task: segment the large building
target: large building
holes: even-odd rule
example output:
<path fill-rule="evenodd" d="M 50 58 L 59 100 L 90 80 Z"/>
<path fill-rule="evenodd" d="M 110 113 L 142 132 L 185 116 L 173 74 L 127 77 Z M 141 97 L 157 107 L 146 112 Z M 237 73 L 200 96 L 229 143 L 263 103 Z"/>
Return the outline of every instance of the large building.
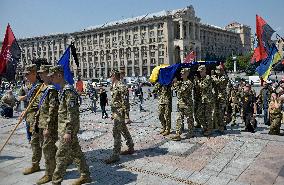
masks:
<path fill-rule="evenodd" d="M 149 76 L 153 68 L 158 65 L 163 63 L 170 64 L 181 62 L 189 51 L 195 51 L 197 55 L 197 60 L 222 59 L 232 55 L 247 54 L 250 50 L 250 28 L 246 26 L 236 23 L 232 23 L 225 28 L 221 28 L 206 24 L 200 23 L 200 18 L 196 17 L 194 7 L 190 6 L 183 9 L 168 11 L 163 11 L 146 15 L 103 24 L 98 26 L 93 26 L 78 32 L 46 35 L 31 38 L 19 39 L 19 43 L 22 49 L 22 54 L 21 61 L 23 66 L 30 62 L 34 58 L 46 58 L 50 63 L 55 64 L 71 42 L 74 41 L 76 46 L 80 65 L 78 68 L 72 60 L 71 65 L 75 76 L 80 76 L 84 79 L 98 78 L 101 77 L 105 78 L 109 76 L 111 69 L 124 70 L 127 76 Z"/>

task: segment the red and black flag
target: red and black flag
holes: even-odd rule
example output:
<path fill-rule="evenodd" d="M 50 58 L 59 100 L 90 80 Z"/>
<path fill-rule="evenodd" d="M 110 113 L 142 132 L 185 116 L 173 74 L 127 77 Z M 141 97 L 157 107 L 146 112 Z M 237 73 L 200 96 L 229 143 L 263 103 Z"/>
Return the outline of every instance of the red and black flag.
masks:
<path fill-rule="evenodd" d="M 5 78 L 9 81 L 11 81 L 15 80 L 16 71 L 17 65 L 21 56 L 21 51 L 19 46 L 13 33 L 11 28 L 9 24 L 8 25 L 6 31 L 5 37 L 3 43 L 2 42 L 2 47 L 0 55 L 0 76 Z"/>
<path fill-rule="evenodd" d="M 251 60 L 252 63 L 257 62 L 258 62 L 267 58 L 271 44 L 271 37 L 275 31 L 270 27 L 263 18 L 257 15 L 256 16 L 256 32 L 257 42 L 257 46 L 254 50 L 254 53 Z"/>

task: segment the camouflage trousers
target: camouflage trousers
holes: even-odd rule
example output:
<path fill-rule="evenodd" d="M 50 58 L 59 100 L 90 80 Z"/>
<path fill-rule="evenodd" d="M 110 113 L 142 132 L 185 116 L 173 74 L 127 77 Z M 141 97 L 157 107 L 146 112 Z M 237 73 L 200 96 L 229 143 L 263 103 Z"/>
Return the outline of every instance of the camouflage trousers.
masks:
<path fill-rule="evenodd" d="M 181 127 L 183 123 L 184 119 L 185 119 L 188 125 L 188 128 L 189 132 L 193 132 L 194 123 L 193 114 L 193 107 L 191 106 L 182 108 L 178 106 L 177 118 L 176 125 L 176 134 L 179 133 L 181 134 Z"/>
<path fill-rule="evenodd" d="M 234 103 L 231 103 L 232 111 L 232 120 L 234 124 L 236 123 L 236 119 L 237 115 L 238 105 Z"/>
<path fill-rule="evenodd" d="M 36 133 L 35 128 L 32 133 L 30 144 L 31 144 L 32 152 L 32 164 L 39 164 L 42 157 L 42 146 L 43 138 L 42 134 L 37 131 Z"/>
<path fill-rule="evenodd" d="M 56 153 L 56 166 L 55 170 L 53 174 L 52 181 L 55 183 L 61 183 L 63 180 L 67 168 L 70 163 L 70 162 L 74 162 L 76 165 L 81 176 L 90 176 L 89 168 L 86 162 L 86 160 L 79 144 L 78 140 L 77 135 L 72 135 L 71 137 L 72 139 L 70 143 L 66 143 L 63 138 L 63 136 L 59 139 L 59 143 L 57 152 Z"/>
<path fill-rule="evenodd" d="M 279 135 L 280 133 L 281 121 L 282 117 L 282 113 L 277 113 L 279 114 L 270 114 L 270 129 L 269 134 L 275 135 Z"/>
<path fill-rule="evenodd" d="M 112 154 L 114 158 L 119 158 L 121 150 L 122 143 L 121 139 L 121 135 L 125 138 L 126 142 L 126 144 L 128 147 L 128 148 L 132 149 L 134 148 L 134 144 L 130 133 L 126 125 L 125 120 L 125 111 L 122 109 L 114 109 L 116 110 L 112 110 L 112 116 L 114 121 L 113 132 L 114 143 L 113 154 Z"/>
<path fill-rule="evenodd" d="M 56 166 L 56 162 L 55 157 L 57 149 L 56 145 L 55 144 L 57 140 L 57 131 L 50 131 L 50 135 L 46 138 L 43 137 L 43 129 L 39 129 L 39 132 L 43 139 L 41 145 L 45 160 L 45 175 L 52 176 Z"/>
<path fill-rule="evenodd" d="M 198 108 L 201 103 L 201 102 L 202 101 L 197 98 L 195 98 L 194 101 L 194 115 L 196 123 L 198 124 L 195 126 L 200 128 L 201 126 L 200 120 L 198 118 Z"/>
<path fill-rule="evenodd" d="M 172 104 L 159 104 L 159 108 L 158 106 L 159 112 L 159 119 L 162 125 L 163 129 L 168 130 L 170 131 L 171 129 L 171 109 L 170 105 Z"/>
<path fill-rule="evenodd" d="M 204 130 L 209 130 L 210 132 L 213 128 L 213 121 L 212 117 L 213 113 L 212 103 L 210 102 L 206 102 L 204 103 L 200 103 L 198 107 L 197 114 L 198 114 L 197 119 L 198 119 L 200 123 L 203 127 Z"/>
<path fill-rule="evenodd" d="M 214 119 L 215 128 L 220 130 L 223 131 L 224 129 L 225 124 L 224 120 L 225 114 L 225 110 L 226 104 L 220 101 L 218 101 L 215 105 L 214 112 L 213 116 L 214 114 L 213 121 Z"/>

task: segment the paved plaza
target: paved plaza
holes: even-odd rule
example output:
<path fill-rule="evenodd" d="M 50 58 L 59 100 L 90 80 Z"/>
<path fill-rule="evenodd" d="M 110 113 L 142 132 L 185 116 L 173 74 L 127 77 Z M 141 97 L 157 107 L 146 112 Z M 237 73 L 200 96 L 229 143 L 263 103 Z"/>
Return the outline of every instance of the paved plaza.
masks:
<path fill-rule="evenodd" d="M 170 136 L 164 137 L 159 134 L 161 126 L 158 120 L 157 114 L 158 102 L 152 99 L 144 101 L 143 107 L 145 111 L 140 112 L 137 103 L 133 102 L 131 108 L 130 116 L 133 122 L 128 127 L 133 137 L 135 144 L 135 154 L 130 156 L 121 156 L 121 161 L 112 165 L 107 165 L 103 162 L 111 153 L 113 144 L 112 129 L 112 123 L 110 119 L 101 119 L 100 107 L 96 114 L 88 110 L 88 99 L 84 99 L 82 107 L 81 120 L 81 129 L 79 135 L 81 145 L 85 153 L 90 169 L 93 180 L 90 184 L 101 185 L 114 185 L 125 184 L 132 185 L 136 184 L 141 185 L 156 185 L 160 184 L 165 185 L 195 184 L 222 185 L 246 185 L 250 184 L 261 185 L 284 185 L 284 136 L 272 136 L 268 135 L 268 127 L 262 124 L 262 117 L 258 117 L 258 127 L 256 133 L 243 132 L 244 128 L 243 124 L 233 127 L 227 126 L 226 134 L 221 136 L 215 133 L 210 137 L 202 137 L 200 129 L 194 131 L 196 137 L 178 142 L 171 141 Z M 30 185 L 35 183 L 44 173 L 44 159 L 41 163 L 42 171 L 26 176 L 22 175 L 22 170 L 26 167 L 30 166 L 31 156 L 31 149 L 25 135 L 25 126 L 21 124 L 0 156 L 0 185 Z M 0 140 L 2 145 L 10 132 L 17 122 L 18 112 L 13 119 L 6 119 L 0 118 Z M 63 185 L 70 185 L 74 179 L 80 177 L 74 165 L 68 168 Z M 172 127 L 175 127 L 176 112 L 175 99 L 174 97 L 172 117 Z M 125 142 L 122 149 L 126 149 Z M 108 114 L 111 108 L 107 107 Z M 281 131 L 283 134 L 283 125 Z M 242 121 L 238 119 L 239 123 Z"/>

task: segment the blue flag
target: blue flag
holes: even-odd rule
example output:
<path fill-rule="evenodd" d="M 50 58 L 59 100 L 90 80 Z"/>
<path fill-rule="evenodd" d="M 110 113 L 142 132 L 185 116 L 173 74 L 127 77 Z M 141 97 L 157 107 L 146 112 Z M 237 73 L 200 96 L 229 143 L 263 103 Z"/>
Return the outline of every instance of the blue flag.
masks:
<path fill-rule="evenodd" d="M 262 60 L 261 64 L 256 68 L 256 70 L 260 77 L 266 78 L 264 79 L 266 80 L 267 78 L 267 72 L 271 70 L 273 64 L 277 62 L 278 61 L 276 61 L 278 57 L 277 58 L 278 50 L 274 43 L 270 49 L 268 57 L 266 59 Z"/>
<path fill-rule="evenodd" d="M 72 72 L 71 72 L 69 64 L 70 64 L 70 45 L 66 50 L 63 55 L 58 62 L 58 65 L 61 65 L 64 71 L 64 77 L 65 81 L 71 85 L 75 84 L 74 83 L 74 81 L 73 77 Z"/>

